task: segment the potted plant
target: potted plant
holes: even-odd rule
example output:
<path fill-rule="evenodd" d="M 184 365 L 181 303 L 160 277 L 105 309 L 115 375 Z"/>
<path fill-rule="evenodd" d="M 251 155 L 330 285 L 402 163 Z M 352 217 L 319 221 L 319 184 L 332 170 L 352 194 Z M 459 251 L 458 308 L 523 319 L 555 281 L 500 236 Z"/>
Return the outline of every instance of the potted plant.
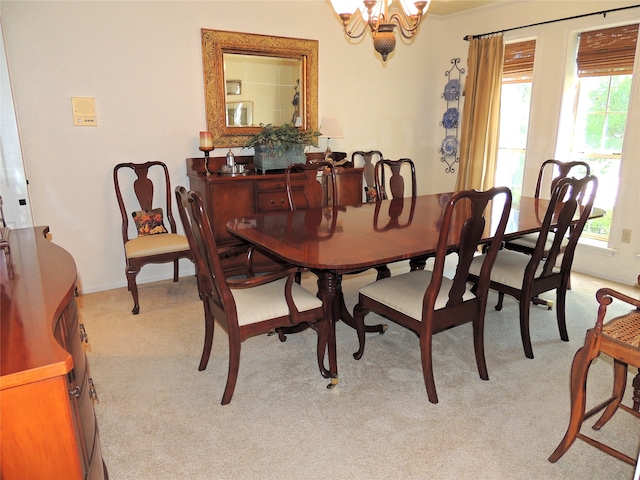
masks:
<path fill-rule="evenodd" d="M 255 167 L 264 173 L 266 170 L 283 169 L 292 164 L 306 162 L 304 150 L 306 146 L 318 146 L 317 138 L 322 134 L 318 131 L 306 130 L 296 127 L 291 122 L 278 126 L 271 124 L 260 124 L 262 130 L 249 138 L 245 148 L 253 147 L 255 151 L 254 162 Z"/>

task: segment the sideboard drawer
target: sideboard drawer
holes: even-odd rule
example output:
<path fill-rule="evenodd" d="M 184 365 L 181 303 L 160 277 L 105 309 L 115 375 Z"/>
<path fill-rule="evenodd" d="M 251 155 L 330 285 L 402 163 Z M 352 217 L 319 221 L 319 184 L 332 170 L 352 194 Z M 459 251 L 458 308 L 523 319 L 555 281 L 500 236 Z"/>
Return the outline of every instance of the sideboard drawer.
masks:
<path fill-rule="evenodd" d="M 275 211 L 288 210 L 289 208 L 286 190 L 279 191 L 274 191 L 258 192 L 258 200 L 257 204 L 259 213 Z"/>

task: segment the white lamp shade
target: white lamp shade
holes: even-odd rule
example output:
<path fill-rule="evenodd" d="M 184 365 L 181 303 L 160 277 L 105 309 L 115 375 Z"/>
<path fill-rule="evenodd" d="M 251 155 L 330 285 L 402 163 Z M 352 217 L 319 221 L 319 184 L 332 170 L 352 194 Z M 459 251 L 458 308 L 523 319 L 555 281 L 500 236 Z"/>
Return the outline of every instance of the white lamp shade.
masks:
<path fill-rule="evenodd" d="M 330 0 L 331 3 L 334 10 L 338 15 L 345 14 L 353 14 L 360 8 L 364 8 L 364 3 L 360 0 Z"/>
<path fill-rule="evenodd" d="M 338 120 L 335 118 L 323 117 L 319 131 L 321 132 L 321 136 L 325 138 L 343 138 L 343 134 L 340 127 Z"/>

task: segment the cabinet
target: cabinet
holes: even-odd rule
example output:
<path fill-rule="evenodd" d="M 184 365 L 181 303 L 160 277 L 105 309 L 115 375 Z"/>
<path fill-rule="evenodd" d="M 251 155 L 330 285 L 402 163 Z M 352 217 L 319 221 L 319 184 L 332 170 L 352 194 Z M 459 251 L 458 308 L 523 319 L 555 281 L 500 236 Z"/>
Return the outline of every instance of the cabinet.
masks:
<path fill-rule="evenodd" d="M 219 248 L 227 246 L 240 245 L 242 242 L 227 231 L 226 224 L 230 220 L 260 213 L 285 210 L 289 208 L 283 173 L 228 175 L 206 174 L 204 162 L 205 158 L 187 158 L 187 172 L 190 183 L 190 189 L 198 192 L 202 198 L 212 223 L 213 233 Z M 336 167 L 336 176 L 338 195 L 338 204 L 343 205 L 357 204 L 362 202 L 363 182 L 363 169 Z M 230 275 L 241 273 L 243 264 L 233 257 L 222 258 L 225 271 Z M 253 263 L 256 270 L 267 269 L 278 260 L 256 252 Z M 217 172 L 226 161 L 225 157 L 211 157 L 208 161 L 209 172 Z M 236 163 L 246 163 L 250 172 L 253 170 L 253 156 L 236 156 Z M 302 188 L 302 173 L 299 177 L 299 187 L 295 186 L 298 182 L 294 174 L 293 189 Z"/>
<path fill-rule="evenodd" d="M 82 344 L 88 341 L 84 327 L 80 322 L 75 296 L 76 282 L 76 265 L 70 254 L 47 239 L 48 227 L 36 227 L 9 231 L 10 252 L 0 253 L 0 268 L 2 276 L 0 367 L 0 475 L 3 480 L 20 479 L 108 479 L 107 470 L 103 463 L 93 402 L 96 395 Z"/>

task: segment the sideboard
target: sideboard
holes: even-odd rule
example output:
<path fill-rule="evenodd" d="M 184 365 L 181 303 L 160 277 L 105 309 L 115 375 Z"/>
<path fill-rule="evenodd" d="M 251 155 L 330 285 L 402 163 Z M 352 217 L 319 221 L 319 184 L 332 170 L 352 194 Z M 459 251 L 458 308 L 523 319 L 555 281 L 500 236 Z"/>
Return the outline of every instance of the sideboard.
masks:
<path fill-rule="evenodd" d="M 289 209 L 283 173 L 253 174 L 253 156 L 235 156 L 235 162 L 247 164 L 248 173 L 234 176 L 215 173 L 208 175 L 205 169 L 205 158 L 187 158 L 187 172 L 190 183 L 190 189 L 199 192 L 212 223 L 213 232 L 219 248 L 243 244 L 241 240 L 231 235 L 226 228 L 227 222 L 232 219 L 262 213 Z M 363 181 L 363 168 L 336 167 L 336 176 L 339 205 L 349 205 L 362 203 Z M 231 275 L 241 273 L 245 265 L 236 257 L 232 256 L 223 257 L 223 266 L 226 272 Z M 269 268 L 278 260 L 256 252 L 253 259 L 253 264 L 256 271 Z M 209 157 L 207 167 L 210 172 L 217 172 L 226 162 L 226 157 Z M 292 183 L 294 188 L 302 188 L 303 175 L 298 173 L 299 177 L 294 176 Z"/>
<path fill-rule="evenodd" d="M 84 326 L 80 321 L 76 300 L 76 265 L 70 254 L 46 238 L 50 228 L 40 227 L 10 230 L 8 234 L 9 249 L 0 251 L 1 295 L 0 380 L 0 476 L 3 480 L 22 479 L 108 479 L 107 470 L 103 463 L 93 402 L 97 395 L 89 370 L 83 345 L 88 340 Z"/>

